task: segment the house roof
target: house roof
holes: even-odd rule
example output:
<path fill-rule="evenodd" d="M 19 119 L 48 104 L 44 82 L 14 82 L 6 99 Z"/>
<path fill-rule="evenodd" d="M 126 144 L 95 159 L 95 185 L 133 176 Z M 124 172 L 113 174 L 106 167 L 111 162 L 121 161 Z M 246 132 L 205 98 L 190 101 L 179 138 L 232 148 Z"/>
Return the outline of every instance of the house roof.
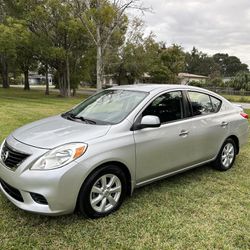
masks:
<path fill-rule="evenodd" d="M 206 76 L 193 74 L 187 73 L 180 73 L 179 72 L 178 77 L 183 78 L 195 78 L 204 79 L 208 79 L 208 77 Z"/>

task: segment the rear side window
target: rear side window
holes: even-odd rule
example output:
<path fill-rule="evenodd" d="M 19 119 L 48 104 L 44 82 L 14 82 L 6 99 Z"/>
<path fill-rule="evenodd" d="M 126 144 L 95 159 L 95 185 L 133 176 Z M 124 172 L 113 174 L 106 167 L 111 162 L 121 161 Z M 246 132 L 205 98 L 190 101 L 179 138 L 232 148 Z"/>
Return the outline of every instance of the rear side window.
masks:
<path fill-rule="evenodd" d="M 180 91 L 173 91 L 175 92 L 170 92 L 163 94 L 159 96 L 143 111 L 142 116 L 151 115 L 159 116 L 161 123 L 171 122 L 169 121 L 175 121 L 183 118 L 183 103 L 182 92 Z"/>
<path fill-rule="evenodd" d="M 213 110 L 213 112 L 218 112 L 220 109 L 222 101 L 214 97 L 210 96 L 212 104 Z"/>
<path fill-rule="evenodd" d="M 193 116 L 202 115 L 204 115 L 215 112 L 209 95 L 202 93 L 189 91 L 189 97 L 190 99 Z"/>

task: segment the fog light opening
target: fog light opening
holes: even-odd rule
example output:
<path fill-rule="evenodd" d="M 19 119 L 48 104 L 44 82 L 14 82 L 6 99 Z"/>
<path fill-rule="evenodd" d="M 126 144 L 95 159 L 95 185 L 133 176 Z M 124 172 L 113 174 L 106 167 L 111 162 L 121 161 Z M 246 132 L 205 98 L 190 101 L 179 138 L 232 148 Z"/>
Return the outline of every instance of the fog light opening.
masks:
<path fill-rule="evenodd" d="M 45 197 L 39 194 L 35 193 L 30 193 L 31 196 L 34 201 L 39 204 L 44 205 L 48 205 L 48 203 Z"/>

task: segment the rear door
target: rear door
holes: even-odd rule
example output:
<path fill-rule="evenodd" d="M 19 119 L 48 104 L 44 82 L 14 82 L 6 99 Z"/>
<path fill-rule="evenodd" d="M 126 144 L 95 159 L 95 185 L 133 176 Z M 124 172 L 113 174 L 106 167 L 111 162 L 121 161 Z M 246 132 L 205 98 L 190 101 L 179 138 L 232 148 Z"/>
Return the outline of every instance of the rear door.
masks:
<path fill-rule="evenodd" d="M 193 123 L 192 127 L 193 134 L 196 139 L 196 144 L 194 148 L 193 154 L 196 156 L 197 162 L 201 162 L 209 160 L 215 157 L 218 153 L 220 148 L 228 133 L 228 128 L 229 122 L 227 116 L 223 116 L 219 111 L 222 103 L 219 99 L 207 94 L 195 91 L 187 91 L 188 99 L 189 99 L 192 117 L 191 119 Z"/>

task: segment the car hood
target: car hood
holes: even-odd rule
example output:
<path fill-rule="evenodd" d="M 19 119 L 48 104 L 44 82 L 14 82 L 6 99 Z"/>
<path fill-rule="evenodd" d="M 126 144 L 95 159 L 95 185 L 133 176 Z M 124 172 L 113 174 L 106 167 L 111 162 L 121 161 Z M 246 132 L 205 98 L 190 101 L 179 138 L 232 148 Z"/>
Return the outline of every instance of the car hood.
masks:
<path fill-rule="evenodd" d="M 23 143 L 36 147 L 40 148 L 49 149 L 68 143 L 73 142 L 87 142 L 90 140 L 103 136 L 108 132 L 111 125 L 100 125 L 86 124 L 81 122 L 71 121 L 61 117 L 62 116 L 54 116 L 31 123 L 24 126 L 14 131 L 12 135 L 15 139 Z"/>

